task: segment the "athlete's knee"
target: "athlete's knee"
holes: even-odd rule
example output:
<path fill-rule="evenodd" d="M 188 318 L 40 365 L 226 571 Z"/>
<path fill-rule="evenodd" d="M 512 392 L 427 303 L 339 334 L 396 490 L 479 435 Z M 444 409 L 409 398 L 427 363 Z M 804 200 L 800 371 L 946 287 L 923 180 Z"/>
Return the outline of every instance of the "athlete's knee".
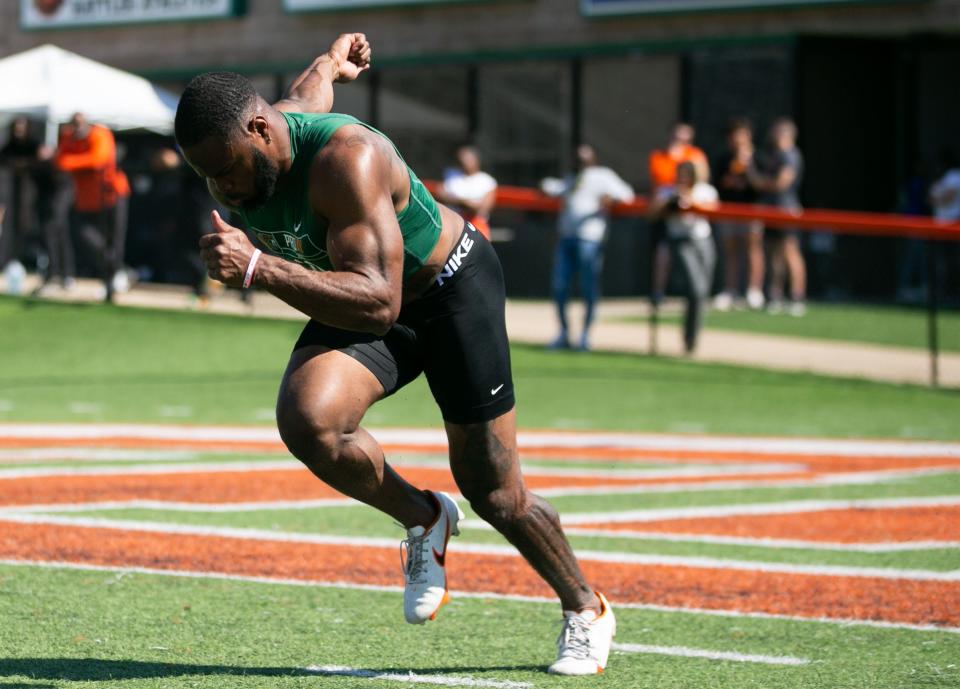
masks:
<path fill-rule="evenodd" d="M 312 468 L 316 468 L 335 463 L 339 457 L 348 436 L 354 430 L 344 418 L 326 405 L 305 403 L 301 400 L 293 399 L 280 399 L 277 406 L 277 425 L 282 440 L 292 454 Z"/>
<path fill-rule="evenodd" d="M 495 526 L 512 522 L 521 518 L 527 506 L 526 493 L 524 488 L 502 487 L 493 490 L 461 487 L 462 494 L 466 497 L 475 513 L 489 523 Z"/>

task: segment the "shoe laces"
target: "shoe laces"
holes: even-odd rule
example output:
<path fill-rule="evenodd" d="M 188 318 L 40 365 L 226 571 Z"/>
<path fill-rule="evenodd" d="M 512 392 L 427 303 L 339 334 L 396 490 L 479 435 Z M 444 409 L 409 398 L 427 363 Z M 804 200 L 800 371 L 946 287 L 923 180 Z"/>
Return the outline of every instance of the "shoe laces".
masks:
<path fill-rule="evenodd" d="M 569 657 L 577 659 L 590 659 L 590 641 L 589 636 L 590 622 L 580 615 L 565 616 L 563 627 L 557 641 L 560 657 Z"/>
<path fill-rule="evenodd" d="M 411 583 L 418 583 L 419 578 L 424 569 L 425 561 L 424 550 L 427 531 L 419 536 L 408 534 L 408 538 L 402 541 L 400 545 L 400 558 L 402 569 L 407 579 Z"/>

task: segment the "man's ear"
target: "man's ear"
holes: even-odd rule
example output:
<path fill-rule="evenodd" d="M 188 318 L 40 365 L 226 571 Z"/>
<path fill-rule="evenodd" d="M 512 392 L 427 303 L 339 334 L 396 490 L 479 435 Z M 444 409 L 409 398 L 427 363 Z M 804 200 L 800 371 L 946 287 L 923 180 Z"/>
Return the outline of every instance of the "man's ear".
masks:
<path fill-rule="evenodd" d="M 271 130 L 267 119 L 262 115 L 254 115 L 248 123 L 248 130 L 251 135 L 263 139 L 265 143 L 270 143 L 271 137 Z"/>

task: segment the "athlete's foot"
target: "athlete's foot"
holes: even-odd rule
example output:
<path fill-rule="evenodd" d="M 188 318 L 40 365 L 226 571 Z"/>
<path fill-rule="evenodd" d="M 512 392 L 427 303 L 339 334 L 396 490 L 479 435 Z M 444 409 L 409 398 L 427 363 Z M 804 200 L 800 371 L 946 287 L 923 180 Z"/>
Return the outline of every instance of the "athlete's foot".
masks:
<path fill-rule="evenodd" d="M 406 621 L 412 624 L 422 624 L 435 618 L 438 611 L 449 599 L 445 569 L 445 559 L 449 538 L 453 535 L 459 535 L 458 523 L 464 516 L 455 501 L 445 493 L 426 491 L 437 504 L 438 513 L 433 523 L 427 526 L 415 526 L 407 530 L 407 538 L 401 545 L 401 555 L 405 546 L 405 560 L 402 556 L 405 581 L 404 600 L 404 612 Z"/>
<path fill-rule="evenodd" d="M 601 673 L 605 668 L 616 629 L 616 619 L 604 596 L 597 591 L 597 596 L 600 606 L 599 612 L 592 609 L 578 611 L 564 611 L 563 627 L 557 641 L 558 658 L 548 669 L 548 673 L 563 675 L 591 675 Z"/>

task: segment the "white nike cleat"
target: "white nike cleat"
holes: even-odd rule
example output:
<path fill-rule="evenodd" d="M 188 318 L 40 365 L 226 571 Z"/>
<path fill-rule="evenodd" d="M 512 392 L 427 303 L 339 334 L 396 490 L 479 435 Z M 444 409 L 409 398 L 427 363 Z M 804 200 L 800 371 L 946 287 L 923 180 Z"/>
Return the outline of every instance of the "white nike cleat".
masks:
<path fill-rule="evenodd" d="M 591 675 L 603 672 L 607 662 L 613 638 L 616 632 L 616 622 L 614 614 L 604 596 L 600 592 L 595 593 L 601 602 L 601 611 L 598 617 L 591 609 L 583 612 L 564 611 L 563 628 L 557 641 L 558 651 L 558 658 L 548 669 L 548 673 L 562 675 Z"/>
<path fill-rule="evenodd" d="M 451 535 L 459 535 L 458 522 L 464 515 L 454 500 L 447 493 L 426 491 L 438 503 L 439 513 L 433 524 L 428 527 L 416 526 L 407 530 L 408 538 L 401 543 L 401 555 L 405 579 L 404 602 L 404 612 L 407 623 L 422 624 L 435 618 L 440 608 L 449 601 L 445 568 L 445 560 L 448 541 Z M 403 545 L 406 551 L 404 559 Z"/>

